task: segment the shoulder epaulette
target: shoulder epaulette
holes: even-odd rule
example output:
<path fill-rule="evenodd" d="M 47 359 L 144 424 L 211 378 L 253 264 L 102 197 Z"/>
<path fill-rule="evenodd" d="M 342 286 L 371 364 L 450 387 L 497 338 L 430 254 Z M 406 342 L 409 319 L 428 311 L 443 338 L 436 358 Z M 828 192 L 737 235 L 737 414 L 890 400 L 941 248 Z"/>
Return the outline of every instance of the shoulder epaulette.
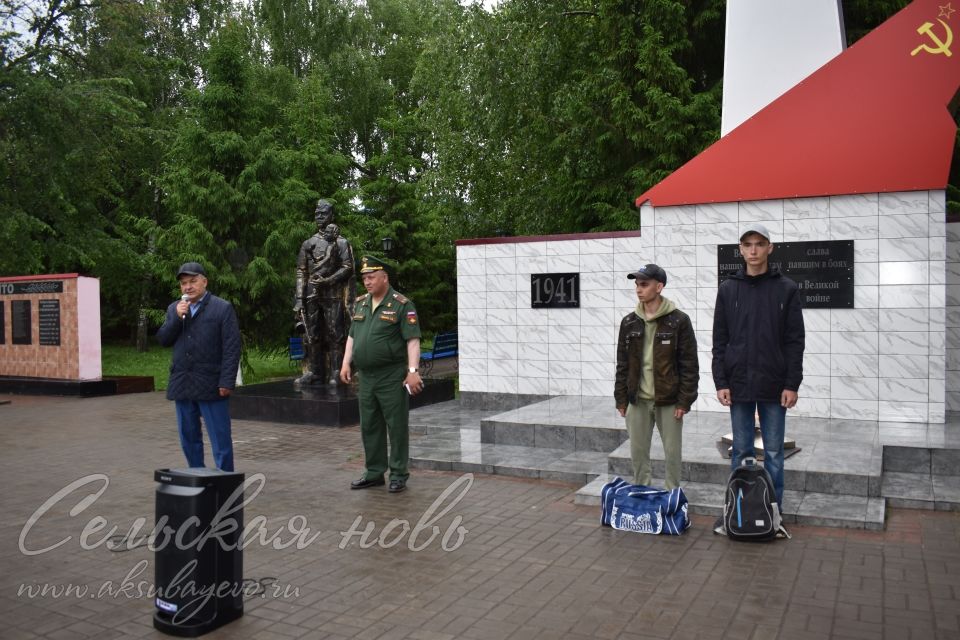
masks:
<path fill-rule="evenodd" d="M 402 304 L 409 302 L 409 299 L 407 298 L 402 294 L 395 292 L 394 291 L 393 298 L 395 299 Z"/>
<path fill-rule="evenodd" d="M 361 302 L 365 300 L 369 297 L 370 293 L 366 293 L 356 298 L 356 302 Z"/>

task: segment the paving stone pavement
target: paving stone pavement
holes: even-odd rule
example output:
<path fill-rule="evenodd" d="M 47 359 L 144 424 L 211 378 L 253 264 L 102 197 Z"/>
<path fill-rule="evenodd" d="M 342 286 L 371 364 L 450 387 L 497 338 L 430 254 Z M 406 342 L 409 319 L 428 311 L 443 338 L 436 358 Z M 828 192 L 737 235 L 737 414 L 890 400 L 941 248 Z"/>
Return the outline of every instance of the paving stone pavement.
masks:
<path fill-rule="evenodd" d="M 779 638 L 783 639 L 858 638 L 960 638 L 960 513 L 892 509 L 883 532 L 793 526 L 793 540 L 754 545 L 733 543 L 710 532 L 711 518 L 696 515 L 686 535 L 671 539 L 602 529 L 597 508 L 574 505 L 576 485 L 550 481 L 414 470 L 407 492 L 391 495 L 382 488 L 351 492 L 347 486 L 362 470 L 358 428 L 330 429 L 235 420 L 234 435 L 238 470 L 266 478 L 261 491 L 244 510 L 247 524 L 262 515 L 264 537 L 277 534 L 280 549 L 254 540 L 244 551 L 245 576 L 277 578 L 264 595 L 247 598 L 244 616 L 205 638 L 516 639 Z M 153 552 L 143 547 L 116 554 L 99 542 L 114 529 L 123 534 L 141 518 L 147 531 L 153 526 L 155 468 L 183 466 L 172 406 L 158 393 L 86 399 L 13 396 L 0 409 L 0 475 L 3 517 L 0 526 L 0 638 L 162 638 L 152 627 Z M 41 510 L 58 491 L 84 477 L 91 481 Z M 309 527 L 311 540 L 298 549 L 288 528 Z M 371 527 L 368 539 L 342 534 L 352 528 Z M 416 523 L 433 519 L 429 526 L 413 540 Z M 69 586 L 76 591 L 57 595 L 49 588 Z M 27 593 L 47 585 L 46 595 Z"/>

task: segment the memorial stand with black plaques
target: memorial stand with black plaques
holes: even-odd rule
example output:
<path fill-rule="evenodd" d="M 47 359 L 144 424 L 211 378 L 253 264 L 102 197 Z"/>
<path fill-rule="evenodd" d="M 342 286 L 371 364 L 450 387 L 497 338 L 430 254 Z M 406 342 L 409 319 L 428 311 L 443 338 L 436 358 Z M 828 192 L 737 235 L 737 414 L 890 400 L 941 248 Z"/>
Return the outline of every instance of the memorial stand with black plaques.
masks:
<path fill-rule="evenodd" d="M 0 278 L 0 393 L 40 394 L 90 396 L 149 391 L 155 387 L 151 376 L 102 376 L 101 360 L 99 280 L 77 274 L 49 274 L 6 277 Z"/>
<path fill-rule="evenodd" d="M 198 637 L 243 616 L 243 571 L 242 548 L 244 485 L 245 474 L 204 468 L 157 469 L 153 477 L 159 484 L 156 490 L 155 586 L 157 590 L 153 620 L 154 628 L 167 634 L 182 637 Z"/>
<path fill-rule="evenodd" d="M 803 308 L 808 309 L 820 309 L 829 308 L 854 309 L 854 240 L 838 240 L 834 241 L 820 241 L 775 243 L 768 264 L 798 284 Z M 719 285 L 744 266 L 738 244 L 717 245 Z M 729 458 L 732 454 L 733 433 L 723 436 L 717 444 L 722 456 Z M 754 455 L 758 460 L 763 460 L 763 447 L 760 426 L 755 426 Z M 784 459 L 802 451 L 793 439 L 784 439 Z"/>

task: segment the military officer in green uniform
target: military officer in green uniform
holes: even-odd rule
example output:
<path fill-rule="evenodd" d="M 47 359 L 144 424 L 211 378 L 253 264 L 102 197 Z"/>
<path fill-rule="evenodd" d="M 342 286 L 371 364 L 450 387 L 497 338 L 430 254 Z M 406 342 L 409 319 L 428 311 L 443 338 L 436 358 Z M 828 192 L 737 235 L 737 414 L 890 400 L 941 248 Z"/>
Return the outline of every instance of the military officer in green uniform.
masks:
<path fill-rule="evenodd" d="M 396 493 L 405 490 L 408 476 L 408 430 L 409 396 L 418 394 L 424 387 L 417 369 L 420 357 L 420 328 L 416 310 L 412 302 L 390 286 L 386 265 L 374 257 L 364 256 L 360 271 L 367 294 L 357 298 L 340 374 L 341 380 L 349 384 L 352 379 L 351 368 L 357 372 L 359 380 L 359 408 L 366 469 L 363 477 L 351 483 L 351 489 L 362 489 L 385 484 L 384 474 L 389 469 L 390 475 L 389 492 Z"/>

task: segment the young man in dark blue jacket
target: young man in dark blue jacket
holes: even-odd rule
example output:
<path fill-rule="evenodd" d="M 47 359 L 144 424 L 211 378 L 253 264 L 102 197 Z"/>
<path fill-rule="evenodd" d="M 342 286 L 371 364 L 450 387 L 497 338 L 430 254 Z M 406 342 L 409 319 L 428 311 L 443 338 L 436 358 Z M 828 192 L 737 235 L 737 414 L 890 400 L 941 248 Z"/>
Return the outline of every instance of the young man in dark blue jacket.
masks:
<path fill-rule="evenodd" d="M 207 280 L 204 268 L 196 262 L 188 262 L 181 266 L 177 274 L 182 294 L 182 299 L 169 305 L 164 323 L 158 331 L 157 337 L 161 345 L 174 347 L 166 398 L 175 401 L 181 445 L 190 467 L 204 467 L 201 415 L 206 425 L 216 467 L 224 471 L 234 471 L 233 453 L 228 399 L 235 385 L 241 352 L 241 340 L 236 315 L 231 304 L 207 291 Z"/>
<path fill-rule="evenodd" d="M 769 232 L 763 225 L 755 223 L 747 226 L 740 239 L 739 250 L 746 265 L 719 286 L 714 316 L 712 371 L 719 401 L 730 408 L 733 433 L 732 469 L 738 468 L 743 458 L 753 456 L 755 413 L 759 415 L 764 452 L 764 466 L 772 478 L 782 513 L 784 477 L 784 439 L 786 410 L 795 406 L 802 377 L 805 334 L 801 298 L 797 284 L 767 263 L 773 250 Z"/>

